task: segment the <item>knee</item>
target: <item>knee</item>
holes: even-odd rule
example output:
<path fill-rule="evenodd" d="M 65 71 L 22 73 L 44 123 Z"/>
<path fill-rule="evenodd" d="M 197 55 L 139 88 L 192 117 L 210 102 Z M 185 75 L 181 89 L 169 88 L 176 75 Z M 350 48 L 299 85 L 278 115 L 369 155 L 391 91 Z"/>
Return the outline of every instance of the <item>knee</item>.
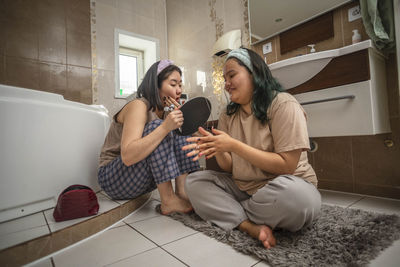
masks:
<path fill-rule="evenodd" d="M 290 179 L 285 181 L 286 185 L 285 188 L 279 198 L 280 208 L 288 217 L 289 215 L 288 222 L 289 222 L 286 228 L 287 229 L 294 232 L 299 230 L 305 226 L 308 226 L 313 220 L 317 218 L 320 212 L 321 206 L 321 199 L 320 194 L 316 188 L 312 184 L 307 182 L 300 178 L 295 177 L 295 179 Z"/>
<path fill-rule="evenodd" d="M 149 133 L 153 131 L 159 126 L 162 124 L 163 120 L 159 119 L 155 119 L 157 120 L 154 120 L 150 122 L 145 125 L 143 133 L 144 133 L 144 136 L 149 134 Z"/>

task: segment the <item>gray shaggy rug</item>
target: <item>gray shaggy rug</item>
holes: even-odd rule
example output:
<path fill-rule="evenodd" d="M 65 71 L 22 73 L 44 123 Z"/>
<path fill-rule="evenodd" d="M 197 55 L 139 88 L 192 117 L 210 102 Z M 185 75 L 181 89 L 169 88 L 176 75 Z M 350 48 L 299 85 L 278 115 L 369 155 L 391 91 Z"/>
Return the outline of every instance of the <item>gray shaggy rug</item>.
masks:
<path fill-rule="evenodd" d="M 235 249 L 245 254 L 254 255 L 263 260 L 271 266 L 365 266 L 381 252 L 395 241 L 400 238 L 400 217 L 396 215 L 390 215 L 334 206 L 322 205 L 320 217 L 310 226 L 295 233 L 282 230 L 273 231 L 278 244 L 273 248 L 266 250 L 259 241 L 237 230 L 226 231 L 202 219 L 194 213 L 190 214 L 173 213 L 168 216 L 208 236 L 231 246 Z M 155 207 L 160 213 L 160 206 Z"/>

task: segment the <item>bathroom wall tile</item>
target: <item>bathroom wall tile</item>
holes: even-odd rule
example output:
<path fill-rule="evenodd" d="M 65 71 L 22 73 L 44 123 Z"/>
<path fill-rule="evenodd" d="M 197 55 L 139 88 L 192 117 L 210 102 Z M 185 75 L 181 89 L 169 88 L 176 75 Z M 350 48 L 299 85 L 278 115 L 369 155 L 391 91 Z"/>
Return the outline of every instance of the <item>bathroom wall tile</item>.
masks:
<path fill-rule="evenodd" d="M 156 247 L 156 245 L 151 242 L 128 226 L 124 226 L 122 227 L 114 228 L 107 231 L 100 235 L 90 239 L 61 253 L 54 256 L 54 262 L 56 266 L 103 266 L 132 256 Z"/>
<path fill-rule="evenodd" d="M 353 21 L 351 22 L 348 21 L 348 9 L 360 4 L 357 2 L 353 2 L 346 5 L 341 8 L 342 16 L 343 30 L 344 42 L 344 46 L 351 45 L 352 43 L 352 37 L 353 33 L 352 30 L 357 29 L 358 29 L 363 41 L 364 40 L 370 39 L 366 33 L 361 18 Z"/>
<path fill-rule="evenodd" d="M 121 205 L 121 218 L 124 218 L 144 205 L 150 199 L 151 195 L 152 194 L 148 193 L 146 194 L 141 196 L 134 199 L 128 201 L 128 202 Z"/>
<path fill-rule="evenodd" d="M 40 90 L 55 93 L 64 93 L 67 88 L 67 78 L 66 65 L 61 64 L 49 63 L 39 63 L 39 84 Z"/>
<path fill-rule="evenodd" d="M 37 2 L 39 1 L 21 0 L 17 1 L 13 0 L 3 0 L 3 3 L 2 3 L 5 7 L 6 13 L 5 11 L 5 16 L 8 20 L 17 21 L 32 22 L 36 21 L 37 16 L 38 12 L 38 6 Z"/>
<path fill-rule="evenodd" d="M 396 54 L 390 54 L 386 60 L 386 74 L 387 88 L 388 98 L 389 116 L 392 117 L 396 117 L 400 116 L 400 106 L 399 89 L 397 71 L 398 70 L 396 62 Z"/>
<path fill-rule="evenodd" d="M 39 0 L 41 1 L 34 1 L 37 2 L 38 18 L 39 25 L 41 26 L 41 30 L 45 29 L 48 26 L 59 27 L 64 28 L 65 33 L 66 22 L 65 1 L 63 0 Z"/>
<path fill-rule="evenodd" d="M 5 84 L 11 85 L 33 89 L 39 89 L 39 64 L 35 61 L 28 60 L 12 57 L 6 56 L 5 61 Z"/>
<path fill-rule="evenodd" d="M 124 0 L 121 0 L 117 1 L 117 8 L 121 10 L 125 10 L 133 14 L 142 16 L 146 16 L 153 19 L 155 15 L 155 11 L 156 7 L 154 6 L 156 1 L 150 0 L 146 1 L 140 1 Z"/>
<path fill-rule="evenodd" d="M 117 24 L 117 8 L 105 3 L 100 2 L 96 2 L 96 30 L 97 36 L 100 34 L 104 35 L 109 36 L 114 39 L 114 30 Z M 97 42 L 101 42 L 98 39 Z"/>
<path fill-rule="evenodd" d="M 100 69 L 105 70 L 114 71 L 115 67 L 115 60 L 114 39 L 114 35 L 104 34 L 100 33 L 103 31 L 99 32 L 98 32 L 96 41 L 97 63 L 97 68 Z"/>
<path fill-rule="evenodd" d="M 22 20 L 12 21 L 8 20 L 6 27 L 6 48 L 5 53 L 7 56 L 11 56 L 24 58 L 38 60 L 38 30 L 37 25 Z"/>
<path fill-rule="evenodd" d="M 341 181 L 331 180 L 322 180 L 317 174 L 318 182 L 318 188 L 321 189 L 338 191 L 347 192 L 351 192 L 349 193 L 355 192 L 354 189 L 354 183 L 352 182 Z"/>
<path fill-rule="evenodd" d="M 252 266 L 260 260 L 256 257 L 238 253 L 230 246 L 221 242 L 219 242 L 203 234 L 198 233 L 163 246 L 163 248 L 173 255 L 180 259 L 189 266 L 230 266 L 234 267 L 245 266 Z"/>
<path fill-rule="evenodd" d="M 317 142 L 318 146 L 318 150 L 314 154 L 315 171 L 317 175 L 319 182 L 323 180 L 328 181 L 343 182 L 347 184 L 353 184 L 354 181 L 352 173 L 351 137 L 332 137 L 330 138 L 313 138 L 313 140 Z"/>
<path fill-rule="evenodd" d="M 67 30 L 67 64 L 80 66 L 87 67 L 91 67 L 92 62 L 91 59 L 91 38 L 90 31 L 81 33 L 77 31 Z"/>
<path fill-rule="evenodd" d="M 52 62 L 66 64 L 66 34 L 65 27 L 59 26 L 47 25 L 40 30 L 38 39 L 39 39 L 38 51 L 39 55 L 38 56 L 40 61 Z"/>
<path fill-rule="evenodd" d="M 0 84 L 3 83 L 5 83 L 5 56 L 0 54 Z"/>
<path fill-rule="evenodd" d="M 117 4 L 118 0 L 96 0 L 96 5 L 99 4 L 105 4 L 115 8 L 117 7 Z"/>
<path fill-rule="evenodd" d="M 384 140 L 391 137 L 390 135 L 380 134 L 382 135 L 353 137 L 352 140 L 353 151 L 354 173 L 355 180 L 357 188 L 362 184 L 366 185 L 383 186 L 389 186 L 400 188 L 400 179 L 399 181 L 400 173 L 399 161 L 400 155 L 400 145 L 394 145 L 393 147 L 389 148 L 384 145 Z"/>
<path fill-rule="evenodd" d="M 165 216 L 160 216 L 141 221 L 130 224 L 130 225 L 142 234 L 149 238 L 151 240 L 159 245 L 163 245 L 165 244 L 182 238 L 193 234 L 197 232 L 191 228 L 185 226 L 181 223 L 170 218 Z"/>
<path fill-rule="evenodd" d="M 49 254 L 52 250 L 52 246 L 51 237 L 50 235 L 46 235 L 46 236 L 32 240 L 25 245 L 24 253 L 23 254 L 19 254 L 21 258 L 25 258 L 25 263 L 41 258 Z"/>
<path fill-rule="evenodd" d="M 317 52 L 322 51 L 334 49 L 338 48 L 343 46 L 342 22 L 342 13 L 340 9 L 336 9 L 338 10 L 334 10 L 333 15 L 334 35 L 333 37 L 317 43 L 315 46 L 315 48 Z M 310 53 L 310 49 L 308 49 L 306 53 Z"/>
<path fill-rule="evenodd" d="M 66 26 L 68 32 L 78 32 L 85 35 L 90 35 L 90 1 L 86 0 L 64 0 L 65 5 L 66 9 Z"/>
<path fill-rule="evenodd" d="M 89 68 L 74 66 L 67 66 L 67 93 L 66 97 L 70 97 L 74 96 L 74 93 L 77 93 L 85 91 L 87 91 L 91 92 L 91 69 Z M 75 100 L 71 98 L 71 100 L 78 101 L 80 100 Z M 80 97 L 79 94 L 78 94 L 78 98 Z"/>
<path fill-rule="evenodd" d="M 108 266 L 114 267 L 121 266 L 147 266 L 151 265 L 152 266 L 175 267 L 186 266 L 181 262 L 171 255 L 166 252 L 160 248 L 155 248 L 122 260 Z"/>
<path fill-rule="evenodd" d="M 355 192 L 360 194 L 364 194 L 366 195 L 383 197 L 396 199 L 400 199 L 400 192 L 399 185 L 389 185 L 385 186 L 374 184 L 369 184 L 357 183 L 355 188 L 356 188 Z"/>
<path fill-rule="evenodd" d="M 7 23 L 5 19 L 3 18 L 1 18 L 1 12 L 0 15 L 0 56 L 1 56 L 5 55 L 6 43 L 7 35 L 6 26 L 7 28 Z M 0 11 L 1 9 L 1 3 L 0 5 Z"/>

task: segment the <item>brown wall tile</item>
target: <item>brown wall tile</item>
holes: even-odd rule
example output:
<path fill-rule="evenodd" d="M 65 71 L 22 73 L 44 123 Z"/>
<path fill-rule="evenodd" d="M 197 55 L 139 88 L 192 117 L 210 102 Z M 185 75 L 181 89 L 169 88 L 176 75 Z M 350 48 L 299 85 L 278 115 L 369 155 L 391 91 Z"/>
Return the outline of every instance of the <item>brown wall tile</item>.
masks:
<path fill-rule="evenodd" d="M 354 192 L 354 188 L 353 183 L 344 182 L 344 181 L 325 180 L 318 180 L 318 188 L 321 189 L 338 191 L 347 192 Z"/>
<path fill-rule="evenodd" d="M 341 16 L 342 14 L 340 10 L 335 10 L 333 13 L 333 17 L 334 35 L 333 37 L 317 43 L 315 46 L 316 52 L 317 52 L 334 49 L 339 48 L 343 46 L 342 23 L 342 18 Z M 309 50 L 308 48 L 307 53 L 310 53 L 310 48 Z"/>
<path fill-rule="evenodd" d="M 361 41 L 369 39 L 368 35 L 366 34 L 365 29 L 363 25 L 362 20 L 361 18 L 353 21 L 351 22 L 348 21 L 348 9 L 353 7 L 357 5 L 359 5 L 358 1 L 356 2 L 352 2 L 348 4 L 343 6 L 341 9 L 342 14 L 343 34 L 344 42 L 344 46 L 351 45 L 352 43 L 352 38 L 353 32 L 351 31 L 357 28 L 361 36 Z"/>
<path fill-rule="evenodd" d="M 66 16 L 67 30 L 69 31 L 78 32 L 84 34 L 90 33 L 90 0 L 64 0 L 65 5 L 66 9 Z"/>
<path fill-rule="evenodd" d="M 91 68 L 80 67 L 76 66 L 67 66 L 67 90 L 64 96 L 67 100 L 82 102 L 82 98 L 84 101 L 88 101 L 88 95 L 91 99 L 92 92 L 91 87 L 91 81 L 92 81 L 91 77 L 92 73 L 91 72 Z"/>
<path fill-rule="evenodd" d="M 355 193 L 369 195 L 384 197 L 388 198 L 399 199 L 400 194 L 400 190 L 399 187 L 388 186 L 372 185 L 361 184 L 357 184 L 356 190 Z"/>
<path fill-rule="evenodd" d="M 5 56 L 0 54 L 0 84 L 4 84 L 5 82 Z"/>
<path fill-rule="evenodd" d="M 39 65 L 37 61 L 30 60 L 13 57 L 6 56 L 5 61 L 5 84 L 21 87 L 35 89 L 39 89 Z"/>
<path fill-rule="evenodd" d="M 317 175 L 318 180 L 333 181 L 349 184 L 350 185 L 354 183 L 352 171 L 352 153 L 351 138 L 347 137 L 339 137 L 337 138 L 313 138 L 313 140 L 317 142 L 318 146 L 318 150 L 314 153 L 314 157 L 315 171 Z"/>
<path fill-rule="evenodd" d="M 84 33 L 73 31 L 67 30 L 67 65 L 73 65 L 87 67 L 91 67 L 91 41 L 90 30 L 88 33 Z"/>
<path fill-rule="evenodd" d="M 38 57 L 40 61 L 59 63 L 66 64 L 66 34 L 65 27 L 48 25 L 39 31 L 38 40 L 39 43 L 38 48 Z"/>
<path fill-rule="evenodd" d="M 37 5 L 39 21 L 38 21 L 42 28 L 43 27 L 51 26 L 56 27 L 63 27 L 65 32 L 66 23 L 66 19 L 65 4 L 64 0 L 39 0 L 41 1 L 37 1 Z"/>
<path fill-rule="evenodd" d="M 352 137 L 353 151 L 354 173 L 356 188 L 360 184 L 367 184 L 387 187 L 390 186 L 400 188 L 400 147 L 398 143 L 390 149 L 384 145 L 384 140 L 390 138 L 390 135 L 382 134 L 380 135 Z"/>
<path fill-rule="evenodd" d="M 38 30 L 37 25 L 32 23 L 18 20 L 14 21 L 9 20 L 6 24 L 6 48 L 5 53 L 7 56 L 11 56 L 24 58 L 38 60 Z"/>
<path fill-rule="evenodd" d="M 400 115 L 399 90 L 397 71 L 396 54 L 390 54 L 387 59 L 386 62 L 386 70 L 387 90 L 388 96 L 389 116 L 392 117 L 399 117 Z M 400 136 L 400 132 L 395 132 Z"/>
<path fill-rule="evenodd" d="M 67 78 L 66 65 L 61 64 L 49 63 L 39 63 L 39 69 L 40 73 L 39 82 L 40 89 L 44 91 L 55 93 L 65 92 L 67 88 Z"/>

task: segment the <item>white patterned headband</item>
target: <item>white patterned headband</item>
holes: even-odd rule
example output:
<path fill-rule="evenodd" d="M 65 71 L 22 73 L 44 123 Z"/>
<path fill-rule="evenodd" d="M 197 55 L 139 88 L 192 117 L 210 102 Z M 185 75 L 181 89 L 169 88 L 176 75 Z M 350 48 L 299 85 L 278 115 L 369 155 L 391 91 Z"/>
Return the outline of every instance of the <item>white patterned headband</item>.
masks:
<path fill-rule="evenodd" d="M 249 69 L 252 74 L 253 72 L 253 68 L 248 51 L 246 49 L 240 48 L 238 49 L 232 50 L 227 56 L 225 62 L 229 59 L 233 57 L 239 60 Z"/>
<path fill-rule="evenodd" d="M 168 59 L 164 59 L 166 60 L 161 60 L 158 65 L 157 70 L 157 75 L 159 75 L 161 71 L 165 69 L 167 67 L 174 64 L 173 61 L 172 61 Z"/>

